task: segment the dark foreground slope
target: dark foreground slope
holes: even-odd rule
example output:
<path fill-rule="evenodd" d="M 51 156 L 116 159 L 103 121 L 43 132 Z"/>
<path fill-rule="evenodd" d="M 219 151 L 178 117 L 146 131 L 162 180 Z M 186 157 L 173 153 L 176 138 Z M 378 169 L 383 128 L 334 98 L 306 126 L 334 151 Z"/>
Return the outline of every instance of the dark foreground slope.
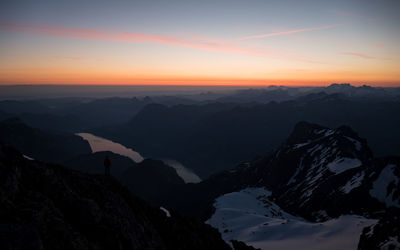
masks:
<path fill-rule="evenodd" d="M 107 155 L 112 163 L 110 170 L 112 176 L 119 180 L 123 177 L 126 170 L 131 167 L 136 163 L 129 158 L 109 151 L 98 152 L 85 154 L 82 154 L 76 157 L 69 159 L 62 164 L 63 166 L 86 173 L 93 174 L 104 174 L 105 171 L 104 166 L 104 160 Z"/>
<path fill-rule="evenodd" d="M 134 194 L 152 205 L 166 205 L 165 197 L 172 196 L 178 190 L 185 188 L 185 184 L 181 177 L 180 178 L 175 169 L 165 164 L 161 160 L 145 159 L 138 163 L 134 162 L 130 158 L 110 152 L 95 152 L 97 153 L 84 154 L 69 160 L 62 164 L 66 167 L 86 173 L 95 174 L 104 174 L 104 169 L 103 162 L 106 156 L 109 156 L 112 164 L 111 167 L 111 175 L 116 178 L 119 182 L 123 184 Z"/>
<path fill-rule="evenodd" d="M 151 207 L 141 200 L 135 197 L 125 188 L 112 178 L 85 174 L 57 166 L 42 163 L 25 159 L 18 151 L 0 144 L 0 243 L 1 249 L 170 249 L 229 249 L 216 230 L 200 222 L 182 217 L 174 213 L 169 217 L 160 209 Z"/>

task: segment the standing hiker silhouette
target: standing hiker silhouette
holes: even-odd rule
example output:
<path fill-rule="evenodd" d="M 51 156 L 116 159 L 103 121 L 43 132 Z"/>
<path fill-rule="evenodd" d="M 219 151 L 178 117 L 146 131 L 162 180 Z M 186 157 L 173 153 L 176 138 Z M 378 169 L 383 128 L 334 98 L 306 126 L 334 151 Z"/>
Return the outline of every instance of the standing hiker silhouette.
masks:
<path fill-rule="evenodd" d="M 110 170 L 111 162 L 108 156 L 106 156 L 104 161 L 105 173 L 106 176 L 110 176 Z"/>

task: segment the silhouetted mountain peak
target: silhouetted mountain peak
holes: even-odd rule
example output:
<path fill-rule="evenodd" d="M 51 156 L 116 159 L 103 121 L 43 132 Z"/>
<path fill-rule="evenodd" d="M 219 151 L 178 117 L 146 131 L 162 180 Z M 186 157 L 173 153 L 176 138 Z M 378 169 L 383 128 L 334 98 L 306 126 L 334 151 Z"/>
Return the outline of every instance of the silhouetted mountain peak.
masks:
<path fill-rule="evenodd" d="M 363 175 L 368 176 L 365 172 L 373 158 L 372 154 L 365 140 L 361 138 L 349 126 L 344 126 L 334 129 L 303 121 L 296 124 L 291 134 L 284 144 L 274 152 L 240 165 L 234 169 L 214 178 L 229 183 L 234 191 L 249 186 L 264 187 L 272 192 L 280 206 L 295 214 L 301 215 L 310 220 L 322 220 L 339 215 L 344 211 L 348 212 L 351 208 L 347 205 L 337 208 L 331 208 L 328 204 L 334 203 L 343 192 L 348 192 L 361 184 L 355 184 Z M 326 195 L 333 195 L 326 201 Z M 380 168 L 386 163 L 379 163 Z M 371 202 L 369 197 L 366 202 Z M 372 178 L 378 178 L 375 174 Z M 319 214 L 319 210 L 324 211 Z M 324 202 L 320 203 L 322 198 Z"/>
<path fill-rule="evenodd" d="M 332 148 L 331 152 L 338 152 L 342 151 L 348 153 L 352 151 L 360 153 L 360 151 L 364 155 L 360 158 L 367 159 L 372 158 L 372 153 L 367 144 L 365 139 L 360 138 L 356 132 L 350 126 L 343 125 L 335 129 L 332 129 L 315 124 L 302 121 L 296 124 L 291 134 L 286 141 L 284 148 L 288 148 L 291 150 L 301 148 L 307 145 L 311 145 L 315 146 L 318 145 L 322 148 Z"/>
<path fill-rule="evenodd" d="M 315 124 L 304 121 L 301 121 L 296 124 L 292 132 L 288 138 L 286 142 L 288 144 L 293 144 L 305 142 L 311 140 L 312 140 L 321 136 L 321 131 L 326 130 L 328 129 L 324 127 L 316 124 Z"/>
<path fill-rule="evenodd" d="M 11 118 L 0 122 L 0 140 L 9 145 L 19 149 L 22 152 L 28 156 L 38 160 L 45 160 L 45 161 L 61 163 L 65 160 L 83 153 L 90 153 L 91 151 L 89 143 L 76 135 L 64 132 L 57 132 L 33 128 L 27 125 L 17 118 Z"/>
<path fill-rule="evenodd" d="M 366 141 L 358 136 L 356 132 L 348 126 L 343 126 L 333 129 L 307 122 L 299 122 L 294 128 L 292 133 L 284 144 L 275 151 L 264 156 L 256 158 L 220 175 L 216 175 L 200 184 L 206 186 L 213 183 L 218 183 L 218 189 L 222 194 L 237 191 L 247 187 L 262 187 L 272 192 L 273 200 L 282 208 L 291 213 L 313 221 L 323 221 L 346 214 L 356 214 L 374 217 L 380 211 L 392 206 L 400 207 L 400 189 L 398 185 L 400 181 L 400 157 L 391 157 L 374 159 Z"/>
<path fill-rule="evenodd" d="M 335 130 L 336 133 L 342 135 L 351 137 L 355 139 L 360 139 L 360 138 L 356 132 L 349 126 L 345 125 L 343 125 L 341 126 L 336 129 Z"/>
<path fill-rule="evenodd" d="M 349 83 L 334 83 L 330 85 L 326 88 L 329 89 L 334 89 L 339 90 L 355 88 L 354 86 L 353 86 Z"/>
<path fill-rule="evenodd" d="M 328 102 L 336 102 L 345 99 L 345 95 L 342 93 L 337 92 L 329 93 L 328 93 L 324 91 L 319 91 L 321 92 L 312 93 L 299 97 L 295 100 L 301 105 L 307 104 L 311 105 L 315 105 Z"/>

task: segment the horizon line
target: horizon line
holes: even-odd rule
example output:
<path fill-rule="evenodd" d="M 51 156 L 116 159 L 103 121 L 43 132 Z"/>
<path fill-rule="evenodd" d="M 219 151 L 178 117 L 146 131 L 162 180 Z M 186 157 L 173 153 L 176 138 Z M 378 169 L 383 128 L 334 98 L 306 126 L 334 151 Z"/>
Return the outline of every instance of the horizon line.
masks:
<path fill-rule="evenodd" d="M 398 88 L 400 88 L 400 84 L 382 84 L 378 85 L 363 83 L 358 84 L 346 82 L 333 82 L 326 84 L 110 84 L 106 83 L 106 84 L 97 83 L 93 84 L 87 83 L 61 83 L 63 84 L 52 83 L 34 84 L 27 83 L 9 84 L 0 84 L 0 87 L 34 87 L 47 86 L 51 87 L 74 86 L 97 87 L 101 86 L 110 87 L 327 87 L 333 85 L 349 85 L 355 87 L 360 87 L 364 86 L 373 87 Z"/>

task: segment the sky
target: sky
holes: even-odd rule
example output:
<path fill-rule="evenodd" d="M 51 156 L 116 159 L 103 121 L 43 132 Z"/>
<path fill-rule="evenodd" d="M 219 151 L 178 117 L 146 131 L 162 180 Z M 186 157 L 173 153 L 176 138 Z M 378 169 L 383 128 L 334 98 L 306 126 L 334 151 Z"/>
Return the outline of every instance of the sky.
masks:
<path fill-rule="evenodd" d="M 196 85 L 280 85 L 313 86 L 347 82 L 355 85 L 390 86 L 400 86 L 400 1 L 396 0 L 312 0 L 270 1 L 264 0 L 230 1 L 226 0 L 200 1 L 150 0 L 136 1 L 132 0 L 92 1 L 17 0 L 0 2 L 0 84 L 81 84 Z"/>

